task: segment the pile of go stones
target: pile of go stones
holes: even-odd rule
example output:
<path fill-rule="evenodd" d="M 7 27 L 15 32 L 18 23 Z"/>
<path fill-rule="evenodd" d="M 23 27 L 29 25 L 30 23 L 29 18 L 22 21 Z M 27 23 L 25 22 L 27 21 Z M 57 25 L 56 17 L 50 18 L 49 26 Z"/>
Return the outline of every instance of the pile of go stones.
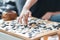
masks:
<path fill-rule="evenodd" d="M 9 32 L 18 33 L 19 34 L 23 34 L 28 37 L 31 38 L 37 35 L 38 34 L 45 32 L 43 31 L 56 30 L 60 28 L 60 24 L 56 22 L 48 22 L 40 19 L 34 18 L 36 19 L 31 19 L 28 21 L 28 25 L 24 25 L 20 24 L 15 20 L 9 21 L 4 21 L 0 20 L 1 21 L 0 25 L 0 29 L 5 30 Z"/>

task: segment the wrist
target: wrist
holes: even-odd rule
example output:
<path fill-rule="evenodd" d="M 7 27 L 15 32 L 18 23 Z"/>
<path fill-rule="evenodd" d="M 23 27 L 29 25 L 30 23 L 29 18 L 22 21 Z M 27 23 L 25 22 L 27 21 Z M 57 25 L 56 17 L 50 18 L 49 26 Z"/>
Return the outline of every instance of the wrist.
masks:
<path fill-rule="evenodd" d="M 25 10 L 29 10 L 31 8 L 25 7 L 22 8 Z"/>

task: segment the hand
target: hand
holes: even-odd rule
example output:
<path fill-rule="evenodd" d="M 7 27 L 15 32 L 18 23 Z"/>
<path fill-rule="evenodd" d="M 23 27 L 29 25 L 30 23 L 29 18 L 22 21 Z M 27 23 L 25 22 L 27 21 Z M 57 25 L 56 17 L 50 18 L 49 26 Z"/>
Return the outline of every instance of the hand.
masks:
<path fill-rule="evenodd" d="M 31 11 L 29 10 L 23 10 L 21 13 L 19 18 L 18 21 L 20 24 L 24 24 L 24 25 L 28 24 L 28 17 L 31 17 Z M 22 20 L 23 18 L 23 22 Z"/>
<path fill-rule="evenodd" d="M 47 12 L 42 18 L 42 19 L 47 20 L 49 20 L 53 13 L 54 12 Z"/>

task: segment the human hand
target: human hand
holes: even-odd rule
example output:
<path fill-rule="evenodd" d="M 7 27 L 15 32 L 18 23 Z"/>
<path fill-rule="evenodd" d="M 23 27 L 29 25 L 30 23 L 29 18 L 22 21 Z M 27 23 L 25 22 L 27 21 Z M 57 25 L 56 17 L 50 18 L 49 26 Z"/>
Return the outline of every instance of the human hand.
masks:
<path fill-rule="evenodd" d="M 28 17 L 31 17 L 31 11 L 29 10 L 23 10 L 20 15 L 18 21 L 19 23 L 24 25 L 28 24 Z M 23 22 L 22 20 L 23 18 Z"/>
<path fill-rule="evenodd" d="M 47 20 L 49 20 L 53 13 L 54 12 L 47 12 L 42 18 L 42 19 Z"/>

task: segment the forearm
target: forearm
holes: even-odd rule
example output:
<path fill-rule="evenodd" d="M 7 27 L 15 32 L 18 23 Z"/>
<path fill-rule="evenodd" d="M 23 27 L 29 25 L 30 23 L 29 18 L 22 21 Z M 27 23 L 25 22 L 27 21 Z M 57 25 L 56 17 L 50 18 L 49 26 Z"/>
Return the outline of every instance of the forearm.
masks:
<path fill-rule="evenodd" d="M 51 16 L 55 13 L 53 12 L 48 12 L 44 15 L 51 15 Z"/>
<path fill-rule="evenodd" d="M 26 0 L 26 2 L 23 8 L 24 9 L 28 9 L 28 10 L 38 1 L 36 0 Z"/>
<path fill-rule="evenodd" d="M 58 14 L 60 14 L 59 10 L 58 12 L 47 12 L 46 15 L 51 15 L 52 16 Z"/>
<path fill-rule="evenodd" d="M 60 14 L 60 11 L 56 11 L 58 12 L 54 12 L 53 15 Z"/>

